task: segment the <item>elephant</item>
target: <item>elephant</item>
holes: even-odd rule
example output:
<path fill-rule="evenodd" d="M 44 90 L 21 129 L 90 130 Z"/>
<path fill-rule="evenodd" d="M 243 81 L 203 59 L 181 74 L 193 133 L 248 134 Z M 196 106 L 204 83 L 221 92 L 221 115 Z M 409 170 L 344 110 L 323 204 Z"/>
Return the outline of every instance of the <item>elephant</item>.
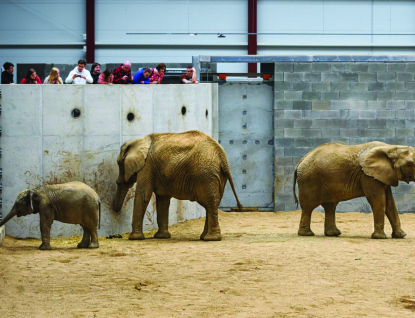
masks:
<path fill-rule="evenodd" d="M 210 241 L 221 241 L 221 233 L 218 218 L 218 207 L 222 198 L 227 179 L 229 181 L 239 208 L 243 208 L 236 193 L 225 151 L 219 143 L 209 136 L 201 131 L 194 130 L 181 133 L 153 133 L 141 138 L 137 138 L 122 145 L 117 160 L 119 168 L 119 174 L 116 182 L 117 186 L 116 194 L 113 203 L 113 209 L 117 212 L 121 210 L 124 200 L 129 189 L 136 183 L 132 224 L 132 231 L 129 236 L 129 240 L 143 240 L 143 219 L 153 192 L 156 196 L 157 224 L 159 228 L 154 237 L 160 239 L 167 239 L 171 237 L 168 228 L 168 216 L 171 197 L 181 200 L 197 201 L 206 211 L 206 219 L 204 229 L 200 237 L 201 240 Z"/>
<path fill-rule="evenodd" d="M 15 216 L 19 217 L 31 214 L 39 213 L 40 217 L 40 226 L 42 243 L 39 247 L 40 250 L 51 250 L 50 239 L 50 231 L 52 223 L 55 220 L 65 223 L 76 224 L 80 224 L 84 231 L 82 239 L 77 248 L 99 248 L 97 231 L 98 215 L 99 213 L 99 225 L 101 218 L 101 202 L 97 193 L 87 185 L 81 182 L 70 182 L 61 184 L 47 185 L 23 191 L 19 194 L 10 212 L 0 224 L 0 227 Z"/>
<path fill-rule="evenodd" d="M 365 196 L 373 211 L 374 223 L 374 231 L 371 237 L 375 239 L 385 239 L 384 224 L 386 214 L 392 227 L 392 238 L 403 238 L 407 234 L 401 229 L 401 225 L 391 188 L 398 186 L 399 181 L 409 182 L 414 181 L 415 169 L 415 149 L 409 146 L 391 145 L 382 142 L 375 141 L 358 145 L 345 145 L 334 143 L 326 143 L 310 151 L 300 160 L 294 172 L 294 179 L 293 190 L 295 202 L 300 204 L 302 211 L 298 234 L 302 236 L 310 236 L 314 235 L 310 227 L 312 210 L 321 204 L 324 209 L 325 215 L 324 232 L 326 236 L 338 236 L 342 232 L 336 227 L 335 216 L 335 209 L 339 202 Z M 295 185 L 298 178 L 299 199 L 297 198 Z"/>

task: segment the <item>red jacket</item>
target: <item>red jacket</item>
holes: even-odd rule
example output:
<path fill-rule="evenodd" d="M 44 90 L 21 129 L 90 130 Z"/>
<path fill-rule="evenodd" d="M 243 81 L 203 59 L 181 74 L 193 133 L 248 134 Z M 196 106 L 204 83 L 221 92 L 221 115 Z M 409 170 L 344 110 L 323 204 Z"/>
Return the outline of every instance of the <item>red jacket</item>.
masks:
<path fill-rule="evenodd" d="M 41 80 L 40 80 L 39 76 L 36 76 L 36 84 L 42 84 Z M 23 78 L 21 82 L 21 84 L 32 84 L 30 83 L 25 83 L 27 82 L 26 79 L 27 78 Z"/>

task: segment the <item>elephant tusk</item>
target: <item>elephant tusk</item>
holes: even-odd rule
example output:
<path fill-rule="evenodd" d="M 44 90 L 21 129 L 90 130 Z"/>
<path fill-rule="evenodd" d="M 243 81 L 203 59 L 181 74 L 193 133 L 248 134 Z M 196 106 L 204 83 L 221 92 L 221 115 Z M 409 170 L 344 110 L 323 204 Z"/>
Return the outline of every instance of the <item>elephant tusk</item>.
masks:
<path fill-rule="evenodd" d="M 32 203 L 33 200 L 32 199 L 33 193 L 31 193 L 30 196 L 30 203 L 32 211 L 34 212 L 33 201 Z"/>

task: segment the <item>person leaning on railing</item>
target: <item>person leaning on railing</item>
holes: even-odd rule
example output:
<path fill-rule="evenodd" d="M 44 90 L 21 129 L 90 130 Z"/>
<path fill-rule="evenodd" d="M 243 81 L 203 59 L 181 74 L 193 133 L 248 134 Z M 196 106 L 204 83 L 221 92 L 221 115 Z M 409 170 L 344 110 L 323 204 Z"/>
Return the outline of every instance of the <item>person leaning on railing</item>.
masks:
<path fill-rule="evenodd" d="M 3 65 L 4 70 L 1 75 L 1 84 L 14 84 L 13 78 L 13 74 L 14 66 L 13 64 L 9 62 L 5 62 Z"/>
<path fill-rule="evenodd" d="M 30 68 L 26 74 L 26 76 L 22 79 L 21 84 L 42 84 L 41 80 L 37 74 L 35 70 L 36 69 Z"/>
<path fill-rule="evenodd" d="M 91 84 L 98 84 L 98 80 L 100 75 L 100 69 L 101 65 L 99 63 L 96 63 L 92 64 L 90 73 L 93 79 L 93 83 Z"/>
<path fill-rule="evenodd" d="M 186 70 L 186 74 L 182 74 L 180 78 L 180 84 L 198 84 L 196 72 L 195 68 L 193 66 L 189 65 Z"/>
<path fill-rule="evenodd" d="M 112 70 L 110 69 L 106 69 L 105 71 L 100 74 L 98 80 L 98 84 L 113 84 L 113 77 Z"/>
<path fill-rule="evenodd" d="M 165 73 L 166 69 L 166 65 L 164 63 L 160 63 L 154 70 L 153 68 L 153 72 L 151 75 L 149 80 L 150 84 L 161 84 L 161 82 Z"/>
<path fill-rule="evenodd" d="M 127 84 L 132 83 L 133 80 L 131 76 L 131 62 L 127 61 L 126 62 L 120 65 L 120 66 L 113 70 L 114 80 L 113 78 L 113 83 L 116 84 Z"/>
<path fill-rule="evenodd" d="M 86 64 L 85 60 L 82 59 L 78 61 L 78 65 L 71 71 L 65 81 L 68 84 L 88 84 L 86 83 L 92 84 L 93 80 L 89 71 L 85 69 Z"/>
<path fill-rule="evenodd" d="M 50 75 L 46 77 L 43 83 L 44 84 L 63 84 L 62 78 L 58 75 L 60 75 L 60 71 L 58 68 L 54 67 L 53 67 L 50 72 Z"/>
<path fill-rule="evenodd" d="M 152 73 L 152 70 L 149 68 L 140 68 L 135 74 L 133 78 L 133 84 L 149 84 L 150 82 L 150 77 Z"/>

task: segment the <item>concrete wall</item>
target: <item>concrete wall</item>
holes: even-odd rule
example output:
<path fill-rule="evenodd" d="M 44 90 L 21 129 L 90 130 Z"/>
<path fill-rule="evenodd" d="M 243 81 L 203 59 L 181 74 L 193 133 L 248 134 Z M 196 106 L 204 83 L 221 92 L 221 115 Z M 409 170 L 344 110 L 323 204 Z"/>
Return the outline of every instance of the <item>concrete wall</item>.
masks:
<path fill-rule="evenodd" d="M 132 205 L 133 191 L 128 194 L 122 210 L 118 214 L 112 211 L 110 207 L 115 191 L 115 183 L 118 173 L 116 161 L 120 147 L 125 142 L 153 132 L 179 132 L 197 129 L 212 135 L 212 128 L 215 124 L 212 116 L 217 106 L 217 84 L 200 84 L 196 85 L 10 85 L 0 85 L 2 112 L 1 119 L 2 133 L 0 144 L 2 151 L 1 166 L 3 170 L 3 216 L 7 215 L 20 191 L 38 186 L 43 183 L 58 183 L 76 180 L 86 182 L 100 195 L 103 205 L 100 235 L 104 235 L 127 232 L 131 230 Z M 6 234 L 18 237 L 40 237 L 38 214 L 19 218 L 14 218 L 6 224 Z M 205 215 L 204 209 L 195 202 L 172 200 L 169 220 L 170 224 Z M 55 222 L 52 227 L 52 236 L 69 236 L 81 234 L 81 226 Z M 145 230 L 157 227 L 155 205 L 153 199 L 148 206 L 145 222 Z M 81 112 L 81 116 L 75 119 L 71 115 L 71 111 L 77 107 Z M 131 122 L 127 120 L 127 113 L 133 113 L 136 118 Z M 182 115 L 182 107 L 186 107 L 186 115 Z"/>
<path fill-rule="evenodd" d="M 333 63 L 313 62 L 311 63 L 277 63 L 275 67 L 274 99 L 275 169 L 276 186 L 275 209 L 286 211 L 296 209 L 292 192 L 293 172 L 300 158 L 312 149 L 326 142 L 335 142 L 352 145 L 377 140 L 392 144 L 415 146 L 415 117 L 414 82 L 415 63 L 376 63 L 372 62 L 352 63 L 331 62 Z M 402 183 L 396 188 L 392 188 L 399 212 L 414 212 L 415 206 L 415 185 Z M 371 208 L 364 197 L 339 204 L 337 211 L 351 211 L 370 212 Z"/>

